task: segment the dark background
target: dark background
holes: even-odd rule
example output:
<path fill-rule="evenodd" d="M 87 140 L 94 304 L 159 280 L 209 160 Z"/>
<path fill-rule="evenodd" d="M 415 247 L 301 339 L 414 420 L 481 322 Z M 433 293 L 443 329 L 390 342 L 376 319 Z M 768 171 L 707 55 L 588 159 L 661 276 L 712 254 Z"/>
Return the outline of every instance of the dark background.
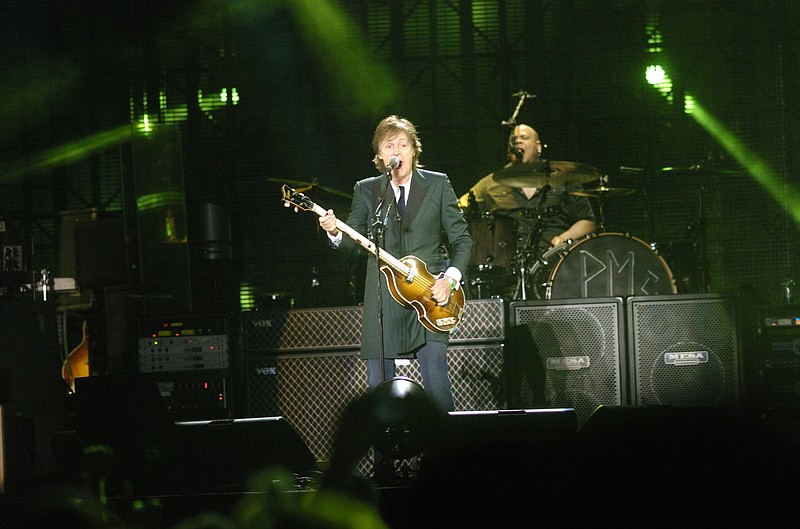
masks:
<path fill-rule="evenodd" d="M 247 285 L 252 295 L 241 307 L 268 305 L 273 298 L 293 298 L 296 307 L 349 305 L 359 302 L 358 269 L 348 256 L 329 251 L 312 212 L 295 214 L 281 205 L 279 180 L 319 183 L 306 193 L 321 205 L 346 214 L 353 182 L 374 173 L 370 143 L 376 121 L 393 112 L 412 119 L 422 136 L 424 165 L 448 172 L 458 195 L 503 163 L 508 129 L 500 124 L 512 115 L 520 89 L 537 96 L 524 103 L 517 121 L 533 124 L 546 144 L 545 158 L 591 164 L 612 176 L 622 167 L 640 168 L 637 193 L 606 198 L 607 231 L 632 235 L 661 248 L 677 275 L 695 268 L 705 250 L 710 292 L 750 291 L 766 303 L 779 302 L 781 278 L 797 273 L 797 224 L 774 197 L 791 196 L 798 167 L 798 4 L 788 1 L 368 0 L 304 2 L 185 1 L 165 2 L 80 1 L 69 2 L 3 1 L 0 23 L 0 123 L 0 216 L 8 223 L 3 244 L 19 240 L 25 251 L 25 271 L 69 271 L 67 254 L 60 246 L 73 215 L 89 210 L 123 223 L 84 237 L 85 250 L 77 251 L 78 268 L 96 274 L 106 266 L 120 267 L 120 273 L 94 280 L 101 288 L 119 282 L 129 287 L 133 313 L 239 311 L 239 286 Z M 770 193 L 679 104 L 687 92 L 777 177 Z M 209 204 L 220 207 L 231 219 L 230 258 L 208 259 L 202 210 Z M 649 64 L 662 64 L 674 82 L 670 100 L 647 83 L 644 73 Z M 169 245 L 153 238 L 168 207 L 176 213 L 180 242 Z M 149 210 L 136 210 L 136 201 L 144 192 L 178 192 Z M 143 136 L 137 131 L 146 115 L 150 124 L 165 132 Z M 82 144 L 102 133 L 122 129 L 111 141 Z M 208 105 L 224 88 L 228 101 Z M 679 170 L 700 164 L 703 171 Z M 703 289 L 694 281 L 686 291 Z"/>

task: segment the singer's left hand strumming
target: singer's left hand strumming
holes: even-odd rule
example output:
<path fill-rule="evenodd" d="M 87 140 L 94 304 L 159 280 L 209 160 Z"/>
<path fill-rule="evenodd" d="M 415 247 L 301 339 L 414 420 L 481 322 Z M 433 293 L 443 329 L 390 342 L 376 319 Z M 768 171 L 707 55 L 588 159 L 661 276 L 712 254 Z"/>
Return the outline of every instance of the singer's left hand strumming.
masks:
<path fill-rule="evenodd" d="M 453 290 L 455 287 L 453 280 L 445 276 L 442 276 L 435 281 L 431 288 L 432 295 L 431 298 L 440 306 L 445 306 L 448 302 Z"/>

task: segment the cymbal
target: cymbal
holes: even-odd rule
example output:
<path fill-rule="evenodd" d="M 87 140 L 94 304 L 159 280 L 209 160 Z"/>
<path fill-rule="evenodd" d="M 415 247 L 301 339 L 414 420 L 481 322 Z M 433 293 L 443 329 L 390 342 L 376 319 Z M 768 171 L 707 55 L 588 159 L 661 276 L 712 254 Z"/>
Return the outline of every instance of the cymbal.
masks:
<path fill-rule="evenodd" d="M 594 188 L 585 189 L 578 191 L 571 192 L 572 195 L 594 198 L 604 198 L 610 196 L 620 196 L 629 195 L 635 193 L 637 190 L 633 188 L 619 188 L 607 187 L 602 185 Z"/>
<path fill-rule="evenodd" d="M 734 169 L 711 167 L 701 164 L 694 164 L 689 166 L 664 167 L 660 170 L 666 173 L 684 175 L 735 175 L 742 174 L 742 171 Z"/>
<path fill-rule="evenodd" d="M 561 189 L 572 185 L 576 185 L 599 179 L 601 175 L 597 168 L 582 163 L 563 161 L 541 161 L 525 164 L 516 164 L 493 173 L 493 179 L 499 183 L 512 187 L 543 187 L 548 184 L 555 189 Z"/>
<path fill-rule="evenodd" d="M 604 198 L 610 196 L 621 196 L 635 193 L 641 184 L 635 175 L 621 173 L 610 175 L 603 175 L 600 179 L 584 184 L 582 188 L 571 192 L 572 195 L 600 198 Z"/>
<path fill-rule="evenodd" d="M 265 181 L 277 183 L 286 184 L 294 187 L 297 192 L 304 193 L 314 188 L 327 193 L 343 197 L 352 200 L 353 196 L 352 194 L 341 191 L 320 185 L 318 181 L 315 179 L 310 182 L 296 180 L 276 178 L 267 178 Z"/>

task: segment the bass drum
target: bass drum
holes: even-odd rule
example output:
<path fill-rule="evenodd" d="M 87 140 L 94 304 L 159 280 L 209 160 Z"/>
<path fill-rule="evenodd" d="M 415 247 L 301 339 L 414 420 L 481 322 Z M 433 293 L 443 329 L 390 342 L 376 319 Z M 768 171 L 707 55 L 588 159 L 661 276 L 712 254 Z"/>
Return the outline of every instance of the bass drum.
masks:
<path fill-rule="evenodd" d="M 662 257 L 643 241 L 630 235 L 614 233 L 603 233 L 588 237 L 572 244 L 554 247 L 540 257 L 531 272 L 535 290 L 540 299 L 556 299 L 675 294 L 677 290 L 671 270 Z M 546 273 L 546 281 L 541 280 Z"/>

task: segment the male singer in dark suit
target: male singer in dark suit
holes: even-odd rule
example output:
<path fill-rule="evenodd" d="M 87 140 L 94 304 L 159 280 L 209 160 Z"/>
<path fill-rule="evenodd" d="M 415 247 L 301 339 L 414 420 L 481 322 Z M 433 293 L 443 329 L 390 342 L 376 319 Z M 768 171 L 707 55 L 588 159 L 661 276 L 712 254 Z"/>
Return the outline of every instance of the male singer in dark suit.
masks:
<path fill-rule="evenodd" d="M 458 206 L 457 197 L 446 174 L 421 169 L 419 162 L 422 147 L 415 126 L 406 119 L 392 115 L 383 119 L 376 128 L 372 142 L 375 164 L 381 175 L 361 180 L 355 184 L 351 213 L 345 223 L 363 235 L 372 234 L 376 219 L 385 222 L 383 249 L 396 258 L 413 255 L 425 262 L 429 271 L 436 279 L 430 290 L 438 305 L 445 306 L 454 290 L 461 288 L 462 273 L 467 267 L 471 258 L 472 242 L 464 216 Z M 454 410 L 451 382 L 448 372 L 447 355 L 448 334 L 431 332 L 418 321 L 417 312 L 412 308 L 402 306 L 391 297 L 385 278 L 378 270 L 374 257 L 370 256 L 366 275 L 361 355 L 367 362 L 368 384 L 371 389 L 395 375 L 394 359 L 417 357 L 425 391 L 443 412 Z M 355 244 L 337 229 L 335 213 L 330 210 L 318 220 L 328 235 L 334 247 L 345 248 Z M 384 370 L 380 369 L 381 342 L 376 275 L 380 276 L 383 325 Z M 444 242 L 449 246 L 449 260 L 447 264 L 441 248 Z M 385 190 L 384 206 L 380 212 L 375 213 Z M 442 232 L 447 240 L 441 241 Z"/>

